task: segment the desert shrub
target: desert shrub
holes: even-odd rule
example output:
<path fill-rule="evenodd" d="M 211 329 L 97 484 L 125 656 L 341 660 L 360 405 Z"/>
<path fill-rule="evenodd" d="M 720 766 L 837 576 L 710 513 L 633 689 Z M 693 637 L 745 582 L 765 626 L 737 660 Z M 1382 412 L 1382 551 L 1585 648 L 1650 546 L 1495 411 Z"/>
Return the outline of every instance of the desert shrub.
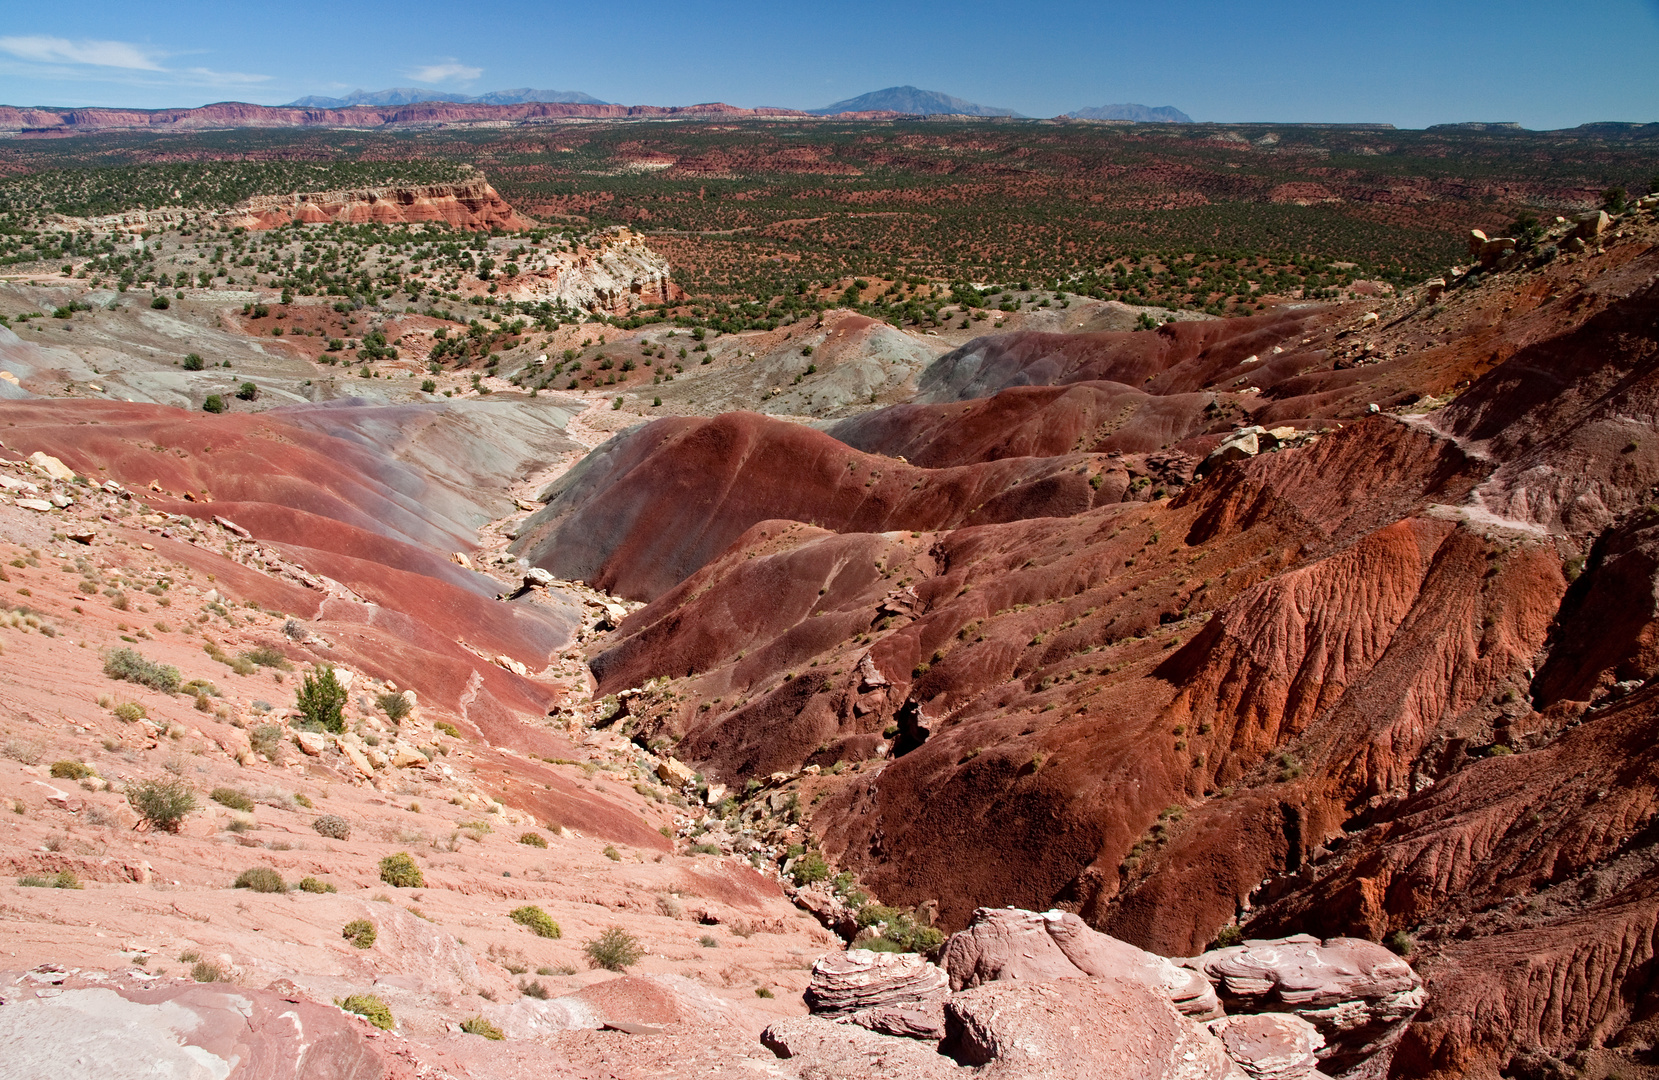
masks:
<path fill-rule="evenodd" d="M 270 646 L 259 646 L 239 654 L 242 658 L 257 666 L 270 667 L 288 669 L 292 666 L 280 649 Z"/>
<path fill-rule="evenodd" d="M 283 738 L 284 730 L 279 724 L 259 724 L 249 730 L 250 748 L 255 752 L 273 758 Z"/>
<path fill-rule="evenodd" d="M 313 821 L 313 829 L 320 835 L 331 839 L 344 840 L 349 839 L 351 829 L 349 823 L 338 815 L 322 815 Z"/>
<path fill-rule="evenodd" d="M 519 989 L 525 996 L 541 1000 L 547 1000 L 551 995 L 546 985 L 538 981 L 532 980 L 520 984 Z"/>
<path fill-rule="evenodd" d="M 875 951 L 907 953 L 927 953 L 938 947 L 944 940 L 944 934 L 935 927 L 918 924 L 911 912 L 874 903 L 861 909 L 857 916 L 858 925 L 871 931 L 871 936 L 859 942 L 860 946 Z M 875 932 L 875 927 L 881 927 L 880 932 Z"/>
<path fill-rule="evenodd" d="M 167 665 L 161 665 L 148 660 L 132 649 L 122 648 L 113 651 L 106 660 L 103 673 L 114 679 L 128 681 L 167 693 L 176 693 L 181 685 L 181 677 L 177 668 Z"/>
<path fill-rule="evenodd" d="M 243 792 L 233 788 L 222 786 L 213 789 L 209 796 L 211 800 L 232 809 L 246 812 L 254 810 L 254 801 Z"/>
<path fill-rule="evenodd" d="M 409 715 L 411 708 L 409 701 L 402 693 L 383 693 L 378 695 L 376 700 L 379 707 L 395 725 L 399 723 Z"/>
<path fill-rule="evenodd" d="M 698 941 L 700 947 L 707 948 L 717 948 L 718 944 L 717 940 L 711 936 L 705 934 L 700 937 Z"/>
<path fill-rule="evenodd" d="M 420 888 L 424 883 L 422 871 L 409 854 L 400 852 L 383 858 L 380 863 L 380 876 L 382 881 L 395 887 L 406 888 Z"/>
<path fill-rule="evenodd" d="M 525 832 L 518 838 L 518 842 L 524 845 L 544 849 L 548 846 L 546 840 L 541 836 L 534 832 Z"/>
<path fill-rule="evenodd" d="M 1244 940 L 1244 934 L 1242 928 L 1236 925 L 1229 925 L 1224 927 L 1216 934 L 1215 941 L 1216 948 L 1227 948 L 1242 944 Z"/>
<path fill-rule="evenodd" d="M 183 369 L 189 371 L 200 371 L 204 369 L 205 364 L 202 358 L 198 354 L 190 353 L 184 357 L 182 365 Z"/>
<path fill-rule="evenodd" d="M 337 888 L 332 884 L 324 882 L 313 876 L 304 876 L 297 884 L 297 888 L 304 892 L 318 894 L 337 892 Z"/>
<path fill-rule="evenodd" d="M 115 706 L 112 711 L 115 716 L 122 721 L 130 723 L 147 717 L 147 711 L 143 705 L 135 702 L 123 702 Z"/>
<path fill-rule="evenodd" d="M 77 780 L 84 779 L 94 775 L 94 770 L 82 762 L 71 760 L 61 760 L 53 763 L 50 768 L 50 775 L 54 778 Z"/>
<path fill-rule="evenodd" d="M 553 939 L 561 938 L 562 934 L 560 927 L 546 912 L 534 905 L 524 905 L 510 912 L 510 918 L 515 922 L 526 927 L 538 936 Z"/>
<path fill-rule="evenodd" d="M 1398 930 L 1389 936 L 1384 943 L 1389 949 L 1402 957 L 1409 957 L 1413 951 L 1414 943 L 1412 937 L 1403 930 Z"/>
<path fill-rule="evenodd" d="M 177 833 L 186 815 L 198 808 L 195 793 L 182 779 L 144 779 L 130 786 L 127 793 L 129 803 L 142 819 L 153 827 L 168 832 Z"/>
<path fill-rule="evenodd" d="M 217 964 L 209 961 L 202 960 L 196 962 L 191 969 L 192 978 L 197 982 L 207 983 L 225 981 L 225 974 L 222 968 Z"/>
<path fill-rule="evenodd" d="M 621 854 L 614 845 L 607 844 L 602 853 L 610 860 L 619 862 L 622 858 Z"/>
<path fill-rule="evenodd" d="M 202 407 L 203 411 L 210 413 L 217 414 L 223 413 L 226 409 L 226 404 L 223 397 L 218 394 L 212 394 L 205 397 Z"/>
<path fill-rule="evenodd" d="M 246 869 L 235 879 L 234 888 L 246 888 L 259 893 L 285 893 L 288 889 L 280 874 L 273 868 L 260 866 Z"/>
<path fill-rule="evenodd" d="M 376 930 L 372 923 L 363 919 L 358 919 L 348 922 L 342 929 L 342 936 L 358 949 L 367 949 L 373 946 L 377 936 Z"/>
<path fill-rule="evenodd" d="M 625 973 L 627 968 L 638 963 L 644 955 L 644 949 L 636 938 L 619 926 L 610 926 L 597 938 L 586 943 L 584 948 L 590 967 Z"/>
<path fill-rule="evenodd" d="M 793 862 L 790 871 L 790 875 L 795 884 L 799 887 L 825 880 L 829 877 L 829 867 L 821 854 L 816 851 L 807 851 Z"/>
<path fill-rule="evenodd" d="M 774 992 L 770 989 L 766 987 L 756 987 L 755 994 L 758 998 L 771 999 L 775 998 Z"/>
<path fill-rule="evenodd" d="M 347 701 L 347 692 L 340 684 L 331 667 L 324 666 L 306 675 L 297 694 L 297 708 L 305 718 L 301 726 L 314 730 L 322 730 L 338 734 L 345 730 L 343 709 Z"/>
<path fill-rule="evenodd" d="M 295 803 L 307 809 L 314 808 L 314 803 L 304 793 L 294 793 L 293 798 Z M 269 725 L 275 728 L 276 725 Z"/>
<path fill-rule="evenodd" d="M 461 1022 L 460 1027 L 463 1032 L 481 1036 L 494 1041 L 502 1041 L 505 1037 L 501 1029 L 480 1015 L 476 1015 Z"/>
<path fill-rule="evenodd" d="M 447 735 L 452 738 L 459 738 L 460 734 L 457 728 L 453 724 L 446 721 L 436 721 L 433 726 L 435 730 Z"/>
<path fill-rule="evenodd" d="M 379 1029 L 390 1030 L 395 1026 L 394 1017 L 385 1002 L 377 996 L 366 994 L 354 994 L 342 999 L 336 999 L 335 1005 L 344 1011 L 362 1016 Z"/>
<path fill-rule="evenodd" d="M 25 875 L 18 878 L 17 882 L 19 886 L 65 889 L 83 889 L 83 885 L 72 871 L 64 870 L 52 875 Z"/>

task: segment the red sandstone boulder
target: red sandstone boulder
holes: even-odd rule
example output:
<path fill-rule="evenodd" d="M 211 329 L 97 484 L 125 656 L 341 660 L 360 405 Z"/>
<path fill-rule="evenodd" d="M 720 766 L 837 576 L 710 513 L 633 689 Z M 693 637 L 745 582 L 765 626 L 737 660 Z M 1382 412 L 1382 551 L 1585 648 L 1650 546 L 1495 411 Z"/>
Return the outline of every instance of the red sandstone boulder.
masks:
<path fill-rule="evenodd" d="M 1278 939 L 1262 940 L 1208 952 L 1188 963 L 1217 984 L 1223 1001 L 1231 1012 L 1289 1012 L 1313 1024 L 1329 1044 L 1319 1056 L 1327 1072 L 1345 1072 L 1381 1054 L 1391 1055 L 1393 1047 L 1427 998 L 1420 978 L 1405 961 L 1374 942 L 1353 938 L 1332 938 L 1322 941 L 1307 934 Z"/>
<path fill-rule="evenodd" d="M 1052 911 L 1040 914 L 1013 908 L 996 909 L 980 908 L 969 927 L 947 941 L 942 961 L 953 989 L 962 990 L 995 981 L 1049 981 L 1092 977 L 1135 981 L 1158 992 L 1184 1014 L 1203 1019 L 1221 1015 L 1220 1005 L 1208 981 L 1164 958 L 1092 929 L 1075 914 Z"/>
<path fill-rule="evenodd" d="M 1079 1080 L 1205 1080 L 1239 1075 L 1219 1039 L 1199 1025 L 1181 1016 L 1160 993 L 1134 980 L 1082 979 L 1035 983 L 993 982 L 955 996 L 946 1004 L 946 1037 L 940 1049 L 962 1064 L 981 1067 L 978 1076 L 990 1080 L 1062 1076 Z"/>
<path fill-rule="evenodd" d="M 1315 1051 L 1325 1045 L 1325 1039 L 1312 1024 L 1294 1015 L 1282 1013 L 1264 1013 L 1235 1017 L 1223 1017 L 1210 1023 L 1209 1029 L 1220 1038 L 1229 1057 L 1253 1080 L 1315 1080 L 1325 1074 L 1319 1072 Z"/>
<path fill-rule="evenodd" d="M 915 954 L 897 954 L 852 948 L 844 953 L 830 953 L 815 963 L 805 1000 L 814 1013 L 849 1021 L 878 1032 L 912 1037 L 937 1039 L 943 1035 L 942 1004 L 950 986 L 944 971 Z"/>

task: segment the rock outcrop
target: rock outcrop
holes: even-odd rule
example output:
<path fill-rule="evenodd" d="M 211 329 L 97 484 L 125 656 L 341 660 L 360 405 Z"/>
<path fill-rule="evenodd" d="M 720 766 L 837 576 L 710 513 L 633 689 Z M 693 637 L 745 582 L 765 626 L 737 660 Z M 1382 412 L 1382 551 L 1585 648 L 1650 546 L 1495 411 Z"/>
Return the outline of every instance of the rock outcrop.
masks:
<path fill-rule="evenodd" d="M 1188 963 L 1213 981 L 1229 1014 L 1244 1012 L 1289 1013 L 1315 1026 L 1327 1045 L 1318 1053 L 1324 1072 L 1342 1073 L 1391 1050 L 1427 998 L 1420 978 L 1406 962 L 1375 942 L 1352 938 L 1319 939 L 1306 934 L 1279 939 L 1255 941 L 1209 952 Z"/>
<path fill-rule="evenodd" d="M 941 951 L 943 971 L 920 956 L 855 949 L 820 958 L 805 997 L 818 1022 L 774 1026 L 765 1040 L 780 1056 L 802 1058 L 811 1068 L 829 1068 L 852 1052 L 880 1057 L 886 1044 L 831 1033 L 823 1021 L 849 1023 L 883 1035 L 939 1041 L 939 1052 L 987 1077 L 1112 1076 L 1310 1080 L 1340 1073 L 1354 1080 L 1384 1076 L 1402 1031 L 1425 1002 L 1422 982 L 1406 962 L 1374 943 L 1351 939 L 1320 940 L 1305 935 L 1216 950 L 1178 964 L 1091 929 L 1073 913 L 980 908 L 969 927 L 950 936 Z M 905 1060 L 925 1061 L 906 1049 Z"/>
<path fill-rule="evenodd" d="M 1208 1026 L 1221 1040 L 1227 1054 L 1251 1080 L 1312 1080 L 1323 1075 L 1315 1052 L 1324 1046 L 1324 1038 L 1312 1024 L 1296 1016 L 1282 1013 L 1263 1013 L 1219 1018 Z"/>
<path fill-rule="evenodd" d="M 1090 979 L 1052 982 L 993 982 L 953 996 L 946 1006 L 946 1035 L 939 1050 L 963 1065 L 976 1067 L 985 1080 L 1023 1080 L 1062 1075 L 1079 1080 L 1115 1080 L 1128 1076 L 1153 1080 L 1222 1080 L 1237 1074 L 1221 1040 L 1203 1027 L 1180 1016 L 1160 994 L 1134 980 Z"/>
<path fill-rule="evenodd" d="M 944 971 L 917 955 L 851 949 L 844 953 L 830 953 L 814 964 L 811 983 L 804 996 L 814 1014 L 849 1021 L 885 1034 L 937 1039 L 944 1035 L 942 1006 L 950 985 Z"/>
<path fill-rule="evenodd" d="M 230 208 L 206 211 L 182 206 L 132 210 L 90 217 L 54 216 L 51 223 L 60 230 L 137 233 L 145 230 L 171 228 L 199 219 L 224 227 L 262 231 L 297 222 L 309 224 L 411 224 L 437 222 L 462 230 L 525 229 L 531 224 L 498 194 L 481 172 L 447 183 L 408 185 L 394 184 L 354 189 L 257 196 Z"/>
<path fill-rule="evenodd" d="M 1221 1007 L 1209 981 L 1198 972 L 1179 967 L 1169 960 L 1092 929 L 1075 914 L 1053 911 L 1040 914 L 1013 908 L 981 909 L 975 912 L 971 925 L 949 938 L 941 959 L 953 990 L 961 990 L 996 981 L 1049 981 L 1083 978 L 1103 978 L 1134 981 L 1153 989 L 1186 1015 L 1205 1020 L 1221 1015 Z"/>
<path fill-rule="evenodd" d="M 669 262 L 647 246 L 643 237 L 623 227 L 605 234 L 596 248 L 575 254 L 557 254 L 503 282 L 502 295 L 517 300 L 554 303 L 578 311 L 624 316 L 645 305 L 674 303 L 685 294 L 671 279 Z"/>

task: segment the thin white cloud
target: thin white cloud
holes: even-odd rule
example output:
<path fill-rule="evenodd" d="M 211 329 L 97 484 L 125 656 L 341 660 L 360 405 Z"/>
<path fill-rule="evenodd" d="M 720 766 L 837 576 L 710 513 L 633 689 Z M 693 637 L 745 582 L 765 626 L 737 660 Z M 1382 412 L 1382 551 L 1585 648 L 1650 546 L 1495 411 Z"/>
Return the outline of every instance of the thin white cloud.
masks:
<path fill-rule="evenodd" d="M 259 83 L 269 81 L 272 77 L 268 75 L 236 72 L 218 72 L 203 68 L 191 68 L 182 70 L 178 74 L 196 79 L 207 85 L 227 85 Z"/>
<path fill-rule="evenodd" d="M 0 73 L 73 81 L 113 82 L 145 86 L 230 87 L 255 85 L 270 81 L 272 76 L 243 72 L 223 72 L 204 67 L 171 68 L 160 62 L 168 55 L 143 44 L 108 40 L 68 39 L 43 35 L 14 36 L 0 36 Z"/>
<path fill-rule="evenodd" d="M 0 37 L 0 51 L 21 59 L 41 63 L 64 63 L 101 67 L 159 72 L 165 70 L 157 61 L 152 51 L 133 43 L 103 40 L 75 40 L 40 35 Z"/>
<path fill-rule="evenodd" d="M 438 83 L 454 81 L 469 82 L 478 79 L 484 69 L 462 64 L 451 58 L 443 62 L 420 67 L 409 72 L 409 76 L 418 82 L 429 83 Z"/>

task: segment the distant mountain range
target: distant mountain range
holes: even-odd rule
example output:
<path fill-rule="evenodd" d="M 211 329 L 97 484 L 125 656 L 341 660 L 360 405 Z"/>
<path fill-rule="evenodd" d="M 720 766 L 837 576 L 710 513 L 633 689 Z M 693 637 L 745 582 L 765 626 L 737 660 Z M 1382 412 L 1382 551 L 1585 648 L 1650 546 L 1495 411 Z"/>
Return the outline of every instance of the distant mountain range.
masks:
<path fill-rule="evenodd" d="M 825 116 L 841 113 L 888 111 L 916 115 L 937 115 L 941 114 L 983 116 L 1018 117 L 1022 115 L 1011 110 L 980 105 L 936 91 L 921 90 L 913 86 L 901 86 L 883 89 L 834 103 L 821 109 L 804 110 L 810 114 Z"/>
<path fill-rule="evenodd" d="M 1171 106 L 1152 107 L 1131 103 L 1124 103 L 1079 109 L 1065 115 L 1080 119 L 1109 120 L 1124 120 L 1145 123 L 1193 123 L 1192 117 Z"/>
<path fill-rule="evenodd" d="M 370 92 L 358 90 L 340 99 L 315 95 L 300 98 L 283 107 L 335 109 L 356 106 L 387 107 L 434 101 L 464 104 L 507 105 L 533 102 L 587 104 L 610 104 L 583 92 L 522 88 L 494 91 L 476 96 L 470 96 L 406 87 Z"/>

